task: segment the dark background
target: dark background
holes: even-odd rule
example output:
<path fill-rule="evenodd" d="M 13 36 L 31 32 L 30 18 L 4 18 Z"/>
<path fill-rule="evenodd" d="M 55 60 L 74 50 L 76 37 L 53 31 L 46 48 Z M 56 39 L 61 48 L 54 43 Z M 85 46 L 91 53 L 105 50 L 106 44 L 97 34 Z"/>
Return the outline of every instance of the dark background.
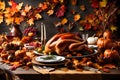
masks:
<path fill-rule="evenodd" d="M 45 12 L 41 12 L 43 13 L 41 14 L 43 18 L 42 20 L 35 21 L 35 25 L 32 26 L 36 27 L 39 31 L 40 32 L 40 24 L 41 22 L 45 23 L 47 31 L 47 39 L 48 39 L 54 35 L 54 34 L 58 33 L 58 29 L 55 27 L 54 23 L 57 22 L 61 21 L 62 18 L 58 18 L 54 15 L 52 16 L 48 16 Z M 85 15 L 91 13 L 92 11 L 92 9 L 88 1 L 89 0 L 78 0 L 77 4 L 76 5 L 75 9 L 77 13 L 80 13 L 82 19 L 83 19 Z M 17 2 L 17 3 L 22 2 L 25 4 L 23 5 L 28 4 L 34 6 L 32 7 L 37 7 L 37 5 L 41 2 L 46 1 L 44 0 L 13 0 Z M 68 23 L 70 23 L 74 20 L 72 20 L 73 18 L 73 14 L 70 13 L 70 10 L 74 8 L 73 7 L 70 3 L 70 0 L 66 0 L 67 4 L 67 10 L 65 14 L 65 17 L 69 18 L 69 21 L 72 21 Z M 77 23 L 75 23 L 75 27 L 70 31 L 73 32 L 77 32 L 82 34 L 83 33 L 89 33 L 89 37 L 90 36 L 95 32 L 93 31 L 82 31 L 84 32 L 79 31 L 79 29 L 80 25 Z M 0 25 L 0 34 L 4 32 L 9 32 L 9 28 L 8 28 L 9 26 L 4 23 L 3 23 L 1 24 Z M 81 11 L 79 8 L 80 4 L 81 6 L 83 3 L 86 7 L 86 11 Z M 22 27 L 20 27 L 22 31 L 27 27 L 28 27 L 28 25 L 24 23 L 23 22 L 20 26 Z M 118 18 L 117 22 L 117 26 L 119 26 L 120 24 L 120 15 L 118 15 L 117 20 Z M 120 29 L 119 27 L 117 32 L 114 33 L 119 36 L 116 37 L 119 37 L 120 33 Z M 67 23 L 66 25 L 62 26 L 62 27 L 66 28 L 68 25 Z M 117 4 L 115 5 L 119 6 L 119 3 L 120 1 L 118 0 Z M 7 3 L 8 0 L 3 0 Z M 40 33 L 38 33 L 38 37 L 40 34 Z M 67 32 L 67 29 L 66 30 Z"/>

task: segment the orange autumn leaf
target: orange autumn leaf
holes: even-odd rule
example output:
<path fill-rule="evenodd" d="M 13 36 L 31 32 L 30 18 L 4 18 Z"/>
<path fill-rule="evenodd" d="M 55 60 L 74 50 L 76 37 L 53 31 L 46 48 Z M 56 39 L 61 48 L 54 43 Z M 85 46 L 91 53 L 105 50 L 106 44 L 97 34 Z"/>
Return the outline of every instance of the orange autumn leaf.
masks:
<path fill-rule="evenodd" d="M 10 17 L 11 18 L 6 18 L 5 21 L 7 25 L 12 24 L 14 22 L 14 18 Z"/>
<path fill-rule="evenodd" d="M 80 8 L 80 10 L 85 11 L 86 9 L 85 5 L 81 5 Z"/>
<path fill-rule="evenodd" d="M 5 2 L 4 1 L 0 1 L 0 10 L 4 10 L 5 8 Z"/>
<path fill-rule="evenodd" d="M 55 3 L 58 3 L 60 1 L 58 0 L 51 0 Z"/>
<path fill-rule="evenodd" d="M 51 15 L 53 15 L 54 11 L 55 10 L 50 10 L 46 13 L 50 16 Z"/>
<path fill-rule="evenodd" d="M 65 19 L 62 19 L 61 24 L 63 25 L 67 23 L 68 22 L 67 18 L 63 18 Z"/>
<path fill-rule="evenodd" d="M 4 22 L 3 21 L 3 16 L 4 15 L 0 14 L 0 23 Z"/>
<path fill-rule="evenodd" d="M 21 22 L 21 18 L 19 17 L 15 17 L 14 20 L 15 23 L 19 25 Z"/>
<path fill-rule="evenodd" d="M 11 11 L 15 12 L 19 11 L 16 9 L 17 3 L 13 1 L 9 1 L 8 3 L 11 7 Z"/>
<path fill-rule="evenodd" d="M 75 22 L 79 20 L 81 17 L 79 14 L 75 14 L 77 15 L 74 15 L 74 20 Z"/>
<path fill-rule="evenodd" d="M 39 14 L 36 14 L 35 16 L 37 20 L 42 18 L 43 17 Z"/>
<path fill-rule="evenodd" d="M 43 11 L 44 10 L 48 8 L 47 2 L 44 2 L 41 7 Z"/>
<path fill-rule="evenodd" d="M 30 26 L 34 24 L 34 19 L 32 18 L 27 21 L 27 22 Z"/>

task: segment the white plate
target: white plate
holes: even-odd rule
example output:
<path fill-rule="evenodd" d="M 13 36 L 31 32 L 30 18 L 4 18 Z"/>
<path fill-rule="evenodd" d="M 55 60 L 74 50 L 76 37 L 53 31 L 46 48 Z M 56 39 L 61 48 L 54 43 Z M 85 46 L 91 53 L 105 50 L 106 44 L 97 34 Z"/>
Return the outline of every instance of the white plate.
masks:
<path fill-rule="evenodd" d="M 40 56 L 46 55 L 44 53 L 40 53 L 34 50 L 33 52 L 37 55 L 42 55 Z"/>
<path fill-rule="evenodd" d="M 96 45 L 88 45 L 89 48 L 98 48 L 98 46 Z"/>
<path fill-rule="evenodd" d="M 39 56 L 35 58 L 36 61 L 44 63 L 51 63 L 56 62 L 60 62 L 65 60 L 65 57 L 53 55 L 52 56 L 46 55 L 42 56 Z"/>

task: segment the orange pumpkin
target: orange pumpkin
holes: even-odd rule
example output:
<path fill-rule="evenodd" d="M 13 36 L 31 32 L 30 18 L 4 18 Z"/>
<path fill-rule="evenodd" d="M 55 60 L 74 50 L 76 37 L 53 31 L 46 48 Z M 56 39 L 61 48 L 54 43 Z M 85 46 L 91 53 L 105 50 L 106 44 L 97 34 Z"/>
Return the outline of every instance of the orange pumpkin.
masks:
<path fill-rule="evenodd" d="M 97 42 L 97 44 L 98 48 L 102 48 L 109 49 L 113 47 L 113 43 L 111 39 L 99 38 Z"/>
<path fill-rule="evenodd" d="M 112 60 L 117 59 L 120 57 L 120 56 L 117 50 L 107 49 L 104 51 L 104 58 L 111 58 Z"/>
<path fill-rule="evenodd" d="M 111 31 L 107 30 L 103 33 L 103 38 L 107 39 L 111 39 L 112 38 L 112 34 Z"/>

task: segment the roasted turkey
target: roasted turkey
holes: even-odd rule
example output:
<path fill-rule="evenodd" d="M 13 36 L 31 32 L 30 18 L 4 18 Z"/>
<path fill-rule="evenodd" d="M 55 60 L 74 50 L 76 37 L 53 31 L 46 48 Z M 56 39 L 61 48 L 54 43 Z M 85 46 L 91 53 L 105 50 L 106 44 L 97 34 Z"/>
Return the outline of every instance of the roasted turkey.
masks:
<path fill-rule="evenodd" d="M 62 53 L 67 52 L 74 52 L 79 51 L 85 48 L 87 44 L 87 42 L 83 40 L 83 39 L 76 35 L 72 33 L 57 33 L 59 34 L 55 34 L 50 40 L 49 39 L 45 46 L 45 48 L 44 53 L 55 52 L 59 55 L 65 55 Z"/>

